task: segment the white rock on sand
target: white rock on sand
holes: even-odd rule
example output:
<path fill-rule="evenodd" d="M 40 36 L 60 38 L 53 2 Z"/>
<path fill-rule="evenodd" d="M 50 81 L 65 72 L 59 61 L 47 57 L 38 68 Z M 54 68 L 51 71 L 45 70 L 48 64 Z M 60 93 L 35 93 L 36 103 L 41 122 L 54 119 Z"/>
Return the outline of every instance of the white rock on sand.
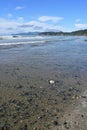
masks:
<path fill-rule="evenodd" d="M 56 82 L 54 80 L 50 80 L 49 82 L 50 84 L 54 84 Z"/>

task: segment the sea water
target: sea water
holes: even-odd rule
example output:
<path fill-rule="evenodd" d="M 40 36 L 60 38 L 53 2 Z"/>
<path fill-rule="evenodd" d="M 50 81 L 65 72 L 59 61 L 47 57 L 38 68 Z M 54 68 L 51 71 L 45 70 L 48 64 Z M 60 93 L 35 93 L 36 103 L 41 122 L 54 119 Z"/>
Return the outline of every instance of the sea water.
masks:
<path fill-rule="evenodd" d="M 64 41 L 68 40 L 67 41 L 75 40 L 79 38 L 77 37 L 72 37 L 68 36 L 70 37 L 62 36 L 45 36 L 33 35 L 35 36 L 32 35 L 30 36 L 0 36 L 0 46 L 9 45 L 25 44 L 34 43 L 40 43 L 51 42 Z"/>

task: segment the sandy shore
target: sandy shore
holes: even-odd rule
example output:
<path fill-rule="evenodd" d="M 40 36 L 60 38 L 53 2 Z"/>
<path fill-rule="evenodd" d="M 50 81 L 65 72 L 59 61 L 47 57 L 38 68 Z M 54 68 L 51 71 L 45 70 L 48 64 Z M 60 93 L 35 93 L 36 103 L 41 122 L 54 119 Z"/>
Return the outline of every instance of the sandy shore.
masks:
<path fill-rule="evenodd" d="M 56 130 L 65 130 L 69 129 L 70 130 L 86 130 L 87 128 L 87 89 L 77 98 L 78 100 L 72 104 L 71 105 L 71 109 L 69 108 L 65 113 L 63 118 L 61 119 L 60 124 L 59 126 L 54 128 L 54 127 L 51 129 Z"/>
<path fill-rule="evenodd" d="M 76 54 L 66 50 L 66 45 L 65 48 L 61 45 L 55 43 L 54 45 L 50 44 L 43 46 L 24 46 L 7 49 L 0 50 L 0 128 L 6 130 L 50 130 L 48 129 L 55 130 L 67 130 L 65 129 L 74 130 L 86 130 L 87 126 L 86 120 L 87 114 L 86 110 L 87 92 L 86 93 L 87 85 L 87 71 L 86 64 L 87 64 L 85 55 L 82 53 L 77 53 L 82 51 L 81 50 L 77 51 L 78 50 L 75 45 L 74 52 L 75 50 Z M 55 81 L 52 83 L 49 81 L 51 80 Z M 64 53 L 62 52 L 64 48 Z M 72 57 L 72 62 L 71 60 Z"/>
<path fill-rule="evenodd" d="M 19 66 L 15 64 L 11 65 L 6 64 L 2 66 L 0 66 L 0 116 L 0 126 L 6 128 L 13 130 L 19 130 L 24 129 L 24 130 L 28 129 L 33 130 L 33 129 L 38 130 L 42 130 L 42 129 L 46 130 L 50 129 L 54 130 L 55 129 L 64 130 L 68 129 L 73 130 L 78 130 L 81 124 L 81 123 L 85 123 L 84 118 L 86 122 L 86 111 L 84 109 L 86 101 L 86 96 L 82 95 L 82 93 L 86 88 L 86 82 L 84 78 L 87 75 L 84 75 L 82 78 L 75 75 L 71 76 L 69 72 L 66 73 L 62 72 L 54 76 L 49 73 L 45 75 L 46 72 L 41 74 L 34 74 L 36 73 L 35 71 L 33 76 L 33 71 L 28 70 L 27 65 L 23 66 L 21 65 Z M 50 79 L 54 80 L 54 83 L 52 84 L 48 81 L 52 80 Z M 78 119 L 80 121 L 75 121 L 75 119 L 77 120 Z M 76 123 L 74 122 L 78 122 L 78 124 Z M 84 126 L 85 127 L 86 123 Z M 82 107 L 83 104 L 83 108 Z"/>

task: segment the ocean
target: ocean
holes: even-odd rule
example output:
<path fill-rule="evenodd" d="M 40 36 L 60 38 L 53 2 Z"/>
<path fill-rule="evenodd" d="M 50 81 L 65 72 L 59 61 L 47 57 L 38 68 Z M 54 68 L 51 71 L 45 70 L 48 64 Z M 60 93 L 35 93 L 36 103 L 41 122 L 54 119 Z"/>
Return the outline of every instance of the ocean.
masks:
<path fill-rule="evenodd" d="M 14 59 L 14 60 L 19 57 L 27 59 L 25 58 L 29 56 L 31 56 L 31 60 L 33 60 L 32 56 L 33 58 L 34 56 L 35 60 L 38 60 L 37 57 L 38 55 L 39 59 L 44 61 L 44 63 L 49 61 L 50 58 L 53 66 L 56 61 L 56 64 L 67 64 L 67 65 L 72 63 L 76 64 L 76 62 L 81 63 L 81 61 L 86 60 L 87 48 L 87 41 L 86 43 L 87 37 L 75 36 L 45 36 L 31 35 L 27 36 L 0 36 L 0 60 L 7 59 L 8 62 L 10 59 Z M 40 62 L 39 60 L 38 62 Z"/>
<path fill-rule="evenodd" d="M 33 35 L 31 36 L 19 36 L 15 37 L 11 36 L 4 36 L 0 37 L 0 63 L 18 64 L 24 64 L 28 65 L 29 69 L 32 71 L 32 75 L 33 75 L 33 71 L 40 72 L 41 70 L 43 74 L 42 75 L 45 73 L 45 75 L 51 73 L 53 73 L 54 76 L 58 71 L 61 72 L 68 72 L 73 73 L 79 71 L 78 73 L 84 71 L 84 73 L 87 69 L 86 70 L 87 62 L 87 43 L 86 41 L 87 37 L 75 36 L 43 36 Z M 38 75 L 41 73 L 37 73 Z"/>
<path fill-rule="evenodd" d="M 75 40 L 79 39 L 83 39 L 83 37 L 79 38 L 81 37 L 76 37 L 70 36 L 66 37 L 68 36 L 44 36 L 32 35 L 28 35 L 30 36 L 24 35 L 26 36 L 0 36 L 0 46 L 9 45 L 15 45 L 22 44 L 37 43 L 41 43 L 52 42 L 67 41 Z"/>

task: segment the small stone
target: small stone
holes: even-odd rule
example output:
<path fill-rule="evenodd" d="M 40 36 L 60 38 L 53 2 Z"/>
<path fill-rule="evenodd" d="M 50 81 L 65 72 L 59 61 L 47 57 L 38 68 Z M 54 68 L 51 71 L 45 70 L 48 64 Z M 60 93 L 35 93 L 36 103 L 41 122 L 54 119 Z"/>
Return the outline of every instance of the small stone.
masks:
<path fill-rule="evenodd" d="M 50 80 L 49 82 L 50 84 L 54 84 L 56 82 L 54 80 Z"/>
<path fill-rule="evenodd" d="M 83 113 L 81 116 L 82 117 L 84 117 Z"/>
<path fill-rule="evenodd" d="M 30 103 L 31 103 L 33 99 L 31 98 L 30 97 L 27 101 Z"/>
<path fill-rule="evenodd" d="M 70 128 L 68 123 L 66 121 L 64 122 L 64 126 L 67 130 L 68 129 Z"/>
<path fill-rule="evenodd" d="M 45 122 L 44 125 L 44 127 L 49 127 L 50 125 L 50 123 L 49 122 Z"/>
<path fill-rule="evenodd" d="M 79 96 L 76 96 L 76 99 L 79 99 Z"/>
<path fill-rule="evenodd" d="M 3 109 L 4 108 L 0 107 L 0 112 L 3 112 Z"/>
<path fill-rule="evenodd" d="M 0 118 L 3 118 L 5 115 L 2 113 L 0 113 Z"/>
<path fill-rule="evenodd" d="M 63 98 L 64 101 L 68 99 L 67 98 L 66 96 L 64 97 Z"/>
<path fill-rule="evenodd" d="M 75 95 L 71 98 L 74 100 L 75 99 L 79 99 L 80 97 L 76 95 Z"/>
<path fill-rule="evenodd" d="M 33 130 L 37 130 L 36 126 L 35 128 L 34 126 Z"/>
<path fill-rule="evenodd" d="M 1 123 L 0 126 L 0 130 L 3 130 L 5 125 L 6 124 Z"/>
<path fill-rule="evenodd" d="M 16 111 L 20 111 L 21 107 L 20 106 L 16 106 Z"/>
<path fill-rule="evenodd" d="M 12 117 L 14 119 L 18 116 L 15 114 L 13 114 Z"/>
<path fill-rule="evenodd" d="M 0 130 L 10 130 L 10 128 L 9 124 L 0 124 Z"/>
<path fill-rule="evenodd" d="M 23 96 L 29 96 L 30 94 L 30 92 L 25 92 L 24 91 Z"/>
<path fill-rule="evenodd" d="M 19 129 L 21 130 L 28 130 L 27 127 L 27 125 L 24 125 L 24 126 Z"/>
<path fill-rule="evenodd" d="M 87 98 L 87 95 L 83 95 L 80 97 L 84 98 Z"/>
<path fill-rule="evenodd" d="M 19 85 L 14 88 L 19 89 L 23 88 L 23 85 Z"/>
<path fill-rule="evenodd" d="M 71 87 L 67 90 L 70 92 L 74 89 Z"/>
<path fill-rule="evenodd" d="M 57 121 L 53 121 L 53 123 L 54 125 L 58 125 L 58 122 Z"/>
<path fill-rule="evenodd" d="M 40 89 L 44 88 L 42 87 L 44 86 L 40 86 Z"/>
<path fill-rule="evenodd" d="M 37 119 L 41 119 L 46 115 L 41 115 L 37 117 L 39 118 Z"/>
<path fill-rule="evenodd" d="M 23 120 L 20 120 L 20 123 L 23 123 Z"/>

